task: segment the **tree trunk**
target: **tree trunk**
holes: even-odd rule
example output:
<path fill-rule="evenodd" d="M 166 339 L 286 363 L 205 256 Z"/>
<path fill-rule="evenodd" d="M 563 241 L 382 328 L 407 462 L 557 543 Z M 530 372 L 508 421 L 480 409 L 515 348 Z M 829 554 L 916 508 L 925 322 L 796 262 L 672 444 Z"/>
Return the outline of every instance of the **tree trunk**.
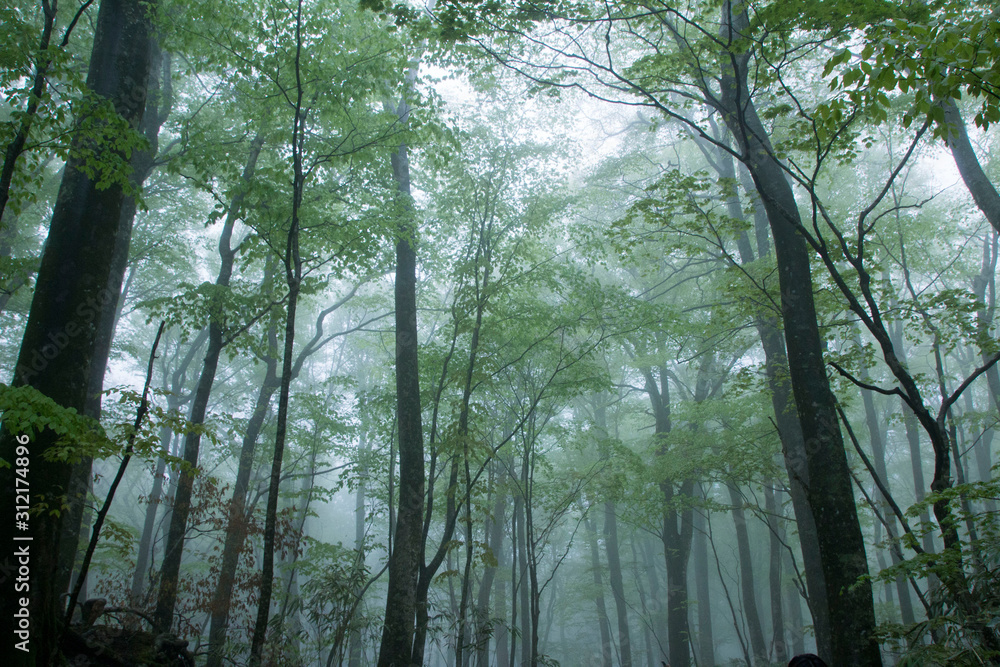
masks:
<path fill-rule="evenodd" d="M 629 542 L 632 559 L 632 575 L 639 598 L 643 619 L 642 625 L 647 667 L 653 667 L 654 653 L 653 640 L 651 631 L 652 621 L 650 613 L 649 597 L 643 585 L 639 570 L 640 564 L 639 556 L 636 544 L 636 537 L 634 532 Z"/>
<path fill-rule="evenodd" d="M 1000 235 L 995 230 L 989 239 L 984 239 L 981 273 L 973 278 L 973 290 L 981 306 L 977 310 L 977 334 L 985 340 L 989 340 L 990 330 L 994 317 L 996 292 L 995 285 L 995 276 L 998 257 L 1000 253 Z M 994 438 L 994 428 L 988 428 L 976 449 L 978 474 L 980 481 L 989 481 L 992 477 L 992 442 Z M 992 403 L 1000 412 L 1000 372 L 994 364 L 986 373 L 988 389 Z M 988 499 L 985 503 L 987 511 L 996 512 L 996 500 Z M 981 353 L 980 358 L 985 364 L 988 355 Z"/>
<path fill-rule="evenodd" d="M 782 563 L 784 559 L 784 550 L 785 532 L 783 510 L 779 501 L 779 493 L 769 484 L 764 484 L 765 508 L 769 533 L 769 592 L 772 628 L 771 648 L 776 662 L 784 664 L 789 658 L 785 641 L 785 626 L 782 602 Z"/>
<path fill-rule="evenodd" d="M 851 480 L 833 396 L 825 370 L 809 265 L 809 253 L 804 239 L 797 230 L 801 223 L 794 195 L 776 158 L 765 130 L 750 99 L 747 78 L 748 53 L 725 52 L 724 56 L 730 63 L 724 67 L 720 105 L 767 212 L 776 251 L 786 345 L 794 397 L 805 443 L 809 476 L 807 495 L 817 528 L 829 609 L 833 651 L 824 658 L 839 665 L 881 665 L 881 659 L 875 635 L 875 620 L 870 581 L 864 578 L 868 571 L 864 542 L 857 516 Z M 724 3 L 722 38 L 734 43 L 749 24 L 746 11 L 734 12 L 729 2 Z"/>
<path fill-rule="evenodd" d="M 156 517 L 163 493 L 163 484 L 166 468 L 166 461 L 162 457 L 157 459 L 152 488 L 149 496 L 137 553 L 137 562 L 132 584 L 131 599 L 136 607 L 145 607 L 145 586 L 153 556 L 153 540 L 156 524 Z M 203 329 L 189 346 L 187 352 L 171 375 L 170 392 L 167 397 L 167 414 L 174 414 L 190 399 L 190 395 L 183 396 L 187 370 L 208 336 L 208 329 Z M 163 451 L 170 453 L 175 434 L 165 425 L 160 432 L 160 441 Z"/>
<path fill-rule="evenodd" d="M 366 553 L 365 542 L 367 481 L 369 474 L 367 461 L 370 451 L 370 446 L 367 436 L 367 424 L 362 420 L 358 453 L 358 457 L 360 461 L 359 479 L 355 499 L 355 548 L 357 552 L 356 561 L 359 567 L 364 567 Z M 353 622 L 350 631 L 348 643 L 348 667 L 360 667 L 363 655 L 363 648 L 360 624 Z M 355 597 L 361 595 L 362 591 L 356 590 Z"/>
<path fill-rule="evenodd" d="M 177 587 L 185 537 L 202 434 L 196 430 L 185 435 L 183 457 L 188 466 L 179 473 L 164 553 L 157 603 L 153 619 L 157 633 L 168 632 L 172 624 L 177 595 Z M 210 311 L 213 315 L 209 325 L 209 339 L 201 373 L 193 399 L 189 419 L 192 424 L 204 424 L 220 356 L 225 343 L 223 327 L 221 298 L 214 298 Z M 242 205 L 245 198 L 245 189 L 252 179 L 263 141 L 259 137 L 252 142 L 247 162 L 242 175 L 243 187 L 234 194 L 229 206 L 220 236 L 219 247 L 221 262 L 215 285 L 218 290 L 227 288 L 231 279 L 236 252 L 231 245 L 233 229 L 242 212 Z"/>
<path fill-rule="evenodd" d="M 620 545 L 618 537 L 616 507 L 613 501 L 609 500 L 604 503 L 604 520 L 603 529 L 610 587 L 615 601 L 619 639 L 618 647 L 619 653 L 619 664 L 623 667 L 632 667 L 631 635 L 629 630 L 627 601 L 625 597 L 620 555 Z M 605 442 L 609 438 L 606 410 L 609 397 L 605 392 L 596 397 L 594 408 L 594 423 L 599 447 L 602 451 L 601 458 L 605 460 L 609 456 Z"/>
<path fill-rule="evenodd" d="M 656 662 L 667 660 L 668 656 L 664 643 L 667 639 L 668 634 L 665 625 L 665 612 L 666 608 L 663 602 L 657 570 L 657 563 L 654 551 L 654 542 L 645 539 L 640 545 L 643 553 L 643 559 L 650 588 L 652 625 L 655 646 Z"/>
<path fill-rule="evenodd" d="M 675 506 L 675 497 L 690 497 L 694 487 L 693 479 L 684 480 L 676 490 L 674 480 L 667 479 L 660 482 L 659 487 L 664 499 L 661 539 L 663 544 L 667 573 L 667 624 L 669 661 L 672 667 L 691 667 L 688 607 L 687 570 L 693 534 L 693 515 L 690 505 L 679 512 Z M 653 376 L 651 367 L 642 368 L 645 381 L 645 389 L 650 400 L 654 418 L 654 436 L 660 439 L 671 431 L 670 400 L 666 367 L 659 369 L 660 382 Z M 659 445 L 656 455 L 663 456 L 667 454 L 665 446 Z"/>
<path fill-rule="evenodd" d="M 43 3 L 43 26 L 37 56 L 34 64 L 35 68 L 32 84 L 31 96 L 23 114 L 17 131 L 5 149 L 3 166 L 0 172 L 0 222 L 4 217 L 17 161 L 24 152 L 27 141 L 39 107 L 44 98 L 48 81 L 48 71 L 51 64 L 51 56 L 48 52 L 50 48 L 53 27 L 56 21 L 57 9 L 57 1 L 51 0 Z M 0 234 L 4 231 L 0 223 Z"/>
<path fill-rule="evenodd" d="M 631 639 L 628 622 L 627 608 L 627 601 L 625 597 L 620 558 L 620 547 L 617 531 L 617 520 L 615 502 L 605 502 L 604 507 L 604 525 L 605 547 L 607 555 L 609 571 L 609 579 L 616 606 L 619 637 L 619 660 L 621 667 L 632 667 L 632 660 Z"/>
<path fill-rule="evenodd" d="M 532 508 L 531 489 L 529 485 L 530 453 L 527 444 L 523 453 L 519 488 L 523 501 L 521 505 L 521 520 L 518 528 L 520 532 L 519 547 L 519 594 L 521 623 L 520 627 L 522 640 L 521 647 L 521 667 L 535 667 L 533 659 L 537 636 L 532 601 L 533 603 L 535 563 L 532 558 L 531 512 Z"/>
<path fill-rule="evenodd" d="M 695 512 L 693 516 L 693 537 L 692 554 L 694 562 L 694 573 L 696 593 L 698 624 L 698 651 L 696 656 L 698 665 L 715 665 L 714 644 L 712 624 L 712 607 L 710 595 L 707 540 L 705 523 L 707 517 L 701 512 Z"/>
<path fill-rule="evenodd" d="M 761 622 L 754 581 L 753 563 L 742 497 L 735 485 L 727 482 L 727 489 L 731 504 L 737 544 L 740 567 L 740 580 L 742 596 L 742 604 L 746 620 L 754 663 L 758 665 L 766 664 L 768 653 Z"/>
<path fill-rule="evenodd" d="M 419 385 L 416 292 L 416 258 L 415 245 L 417 232 L 410 191 L 410 173 L 407 146 L 403 143 L 390 159 L 398 191 L 405 204 L 396 242 L 395 319 L 397 415 L 399 450 L 399 501 L 392 552 L 389 557 L 388 573 L 389 577 L 384 624 L 378 662 L 378 667 L 403 667 L 410 664 L 413 649 L 418 576 L 422 559 L 422 527 L 424 503 L 424 454 Z M 403 98 L 395 110 L 402 123 L 409 118 L 409 106 Z M 413 66 L 407 78 L 409 84 L 415 79 L 417 70 Z"/>
<path fill-rule="evenodd" d="M 754 322 L 765 356 L 765 373 L 770 391 L 772 408 L 782 450 L 799 537 L 808 592 L 808 597 L 819 653 L 830 654 L 832 648 L 826 591 L 815 521 L 806 494 L 809 476 L 805 443 L 792 395 L 787 356 L 780 326 L 775 314 L 762 306 L 755 315 Z M 770 254 L 768 217 L 747 170 L 744 165 L 739 171 L 740 181 L 743 188 L 754 203 L 754 227 L 759 259 Z M 719 152 L 720 176 L 732 181 L 735 177 L 731 159 Z M 755 260 L 748 239 L 742 238 L 738 246 L 741 262 L 747 264 Z M 728 207 L 729 214 L 738 220 L 746 219 L 737 197 L 729 197 Z"/>
<path fill-rule="evenodd" d="M 866 418 L 866 423 L 869 433 L 872 450 L 872 458 L 875 470 L 884 489 L 890 489 L 890 483 L 886 466 L 885 441 L 880 421 L 877 415 L 872 392 L 867 390 L 862 390 L 862 395 Z M 898 574 L 894 581 L 899 602 L 902 622 L 905 625 L 912 625 L 915 621 L 914 612 L 906 578 Z M 887 529 L 890 541 L 895 542 L 897 538 L 894 521 L 888 498 L 883 498 L 881 504 L 881 514 L 887 518 Z M 889 548 L 890 557 L 892 564 L 896 565 L 900 562 L 897 551 Z M 862 381 L 867 381 L 867 371 L 861 375 Z M 887 590 L 887 596 L 891 595 L 891 591 Z M 880 541 L 876 536 L 876 544 Z"/>
<path fill-rule="evenodd" d="M 510 634 L 506 620 L 507 604 L 507 589 L 505 577 L 499 577 L 496 581 L 496 607 L 499 613 L 502 614 L 496 633 L 496 663 L 497 667 L 508 667 L 510 662 L 510 651 L 509 646 L 511 632 Z M 512 555 L 512 564 L 514 559 Z"/>
<path fill-rule="evenodd" d="M 784 588 L 786 593 L 785 597 L 790 621 L 792 654 L 797 655 L 805 652 L 804 631 L 805 624 L 803 622 L 800 591 L 791 583 L 787 583 Z M 791 554 L 786 556 L 791 563 Z"/>
<path fill-rule="evenodd" d="M 487 522 L 486 529 L 490 550 L 494 557 L 496 563 L 485 568 L 480 583 L 477 600 L 476 625 L 476 637 L 477 667 L 489 667 L 489 655 L 490 637 L 498 635 L 499 631 L 490 617 L 490 595 L 493 588 L 497 573 L 503 565 L 504 512 L 507 496 L 501 489 L 494 489 L 495 499 L 492 513 Z M 502 582 L 497 582 L 498 592 L 502 589 Z M 498 600 L 497 609 L 502 609 Z M 495 640 L 499 646 L 499 637 Z"/>
<path fill-rule="evenodd" d="M 124 195 L 121 185 L 100 186 L 81 170 L 83 158 L 71 157 L 64 171 L 38 273 L 33 300 L 11 385 L 33 387 L 63 407 L 84 411 L 99 333 L 95 320 L 111 298 L 106 289 L 112 269 L 112 257 Z M 86 86 L 99 97 L 106 99 L 133 129 L 139 127 L 145 105 L 150 29 L 150 4 L 131 0 L 103 0 L 98 14 Z M 29 611 L 32 625 L 29 652 L 15 651 L 15 664 L 48 664 L 59 643 L 61 610 L 58 585 L 59 547 L 65 516 L 42 512 L 30 518 L 30 590 Z M 51 507 L 68 491 L 73 467 L 63 462 L 46 461 L 41 454 L 56 443 L 56 434 L 45 429 L 30 442 L 31 495 L 36 499 L 45 496 Z M 0 597 L 5 637 L 15 637 L 14 614 L 22 597 L 14 595 L 14 577 L 9 577 Z M 14 469 L 7 467 L 0 472 L 4 507 L 16 507 Z M 6 431 L 0 438 L 0 457 L 14 462 L 18 438 Z M 15 562 L 15 549 L 25 546 L 14 542 L 14 521 L 6 522 L 3 536 L 7 557 Z M 77 149 L 110 153 L 108 148 L 97 146 L 82 136 L 75 139 Z M 114 159 L 125 161 L 124 155 L 114 154 Z"/>
<path fill-rule="evenodd" d="M 261 585 L 256 619 L 252 635 L 249 662 L 250 667 L 260 667 L 267 634 L 273 583 L 277 514 L 284 451 L 287 437 L 290 386 L 295 374 L 294 346 L 296 327 L 296 315 L 303 274 L 303 261 L 300 254 L 300 215 L 305 185 L 304 147 L 307 133 L 306 120 L 308 112 L 303 105 L 305 91 L 301 80 L 302 28 L 303 0 L 299 0 L 296 7 L 295 28 L 296 41 L 294 64 L 296 85 L 291 144 L 293 171 L 291 213 L 283 258 L 285 281 L 288 290 L 275 442 L 266 504 Z"/>
<path fill-rule="evenodd" d="M 968 136 L 965 123 L 954 100 L 947 98 L 938 101 L 945 112 L 945 122 L 948 127 L 946 141 L 951 151 L 961 176 L 976 204 L 996 231 L 1000 233 L 1000 195 L 983 170 Z"/>
<path fill-rule="evenodd" d="M 585 516 L 584 521 L 587 531 L 589 547 L 591 558 L 591 566 L 594 589 L 594 601 L 596 606 L 599 629 L 601 664 L 605 667 L 612 667 L 612 652 L 610 624 L 605 601 L 602 569 L 595 529 L 592 521 L 589 516 Z"/>
<path fill-rule="evenodd" d="M 224 657 L 224 649 L 227 636 L 237 569 L 240 557 L 243 551 L 253 508 L 247 508 L 247 496 L 257 442 L 268 412 L 274 392 L 280 387 L 280 380 L 277 374 L 277 332 L 273 319 L 269 324 L 267 335 L 268 350 L 264 360 L 265 366 L 265 377 L 258 391 L 254 408 L 243 435 L 240 457 L 229 510 L 220 566 L 220 573 L 211 604 L 207 667 L 221 667 Z M 270 262 L 264 273 L 269 273 Z M 269 281 L 265 275 L 265 284 Z"/>
<path fill-rule="evenodd" d="M 126 197 L 122 204 L 111 262 L 111 270 L 106 290 L 111 297 L 109 303 L 98 313 L 96 346 L 90 372 L 88 394 L 84 415 L 100 420 L 103 385 L 112 344 L 124 302 L 123 281 L 128 262 L 133 225 L 137 207 L 136 197 Z M 130 184 L 139 192 L 153 170 L 160 129 L 169 115 L 172 104 L 169 55 L 162 53 L 157 38 L 149 39 L 149 80 L 147 88 L 147 101 L 148 113 L 144 113 L 140 128 L 142 135 L 149 143 L 149 148 L 132 152 Z M 87 538 L 86 531 L 82 526 L 87 488 L 91 485 L 93 459 L 85 457 L 75 464 L 71 483 L 60 556 L 66 574 L 76 560 L 80 537 Z M 56 582 L 63 590 L 70 584 L 68 580 Z"/>

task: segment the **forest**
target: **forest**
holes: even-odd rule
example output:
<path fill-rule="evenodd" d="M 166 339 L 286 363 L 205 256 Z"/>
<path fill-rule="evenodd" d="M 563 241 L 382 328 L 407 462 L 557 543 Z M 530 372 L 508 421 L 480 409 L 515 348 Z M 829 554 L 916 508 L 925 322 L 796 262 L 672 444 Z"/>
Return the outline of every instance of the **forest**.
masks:
<path fill-rule="evenodd" d="M 1000 665 L 1000 479 L 994 447 L 1000 413 L 996 269 L 1000 252 L 1000 4 L 993 0 L 509 0 L 4 0 L 0 5 L 0 471 L 2 654 L 15 666 L 290 667 L 768 667 L 813 652 L 831 666 Z"/>

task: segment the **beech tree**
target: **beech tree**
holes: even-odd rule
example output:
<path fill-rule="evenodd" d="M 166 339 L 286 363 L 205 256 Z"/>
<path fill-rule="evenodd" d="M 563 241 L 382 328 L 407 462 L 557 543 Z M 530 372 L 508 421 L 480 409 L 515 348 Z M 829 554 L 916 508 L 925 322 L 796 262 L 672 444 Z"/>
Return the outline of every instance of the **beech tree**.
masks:
<path fill-rule="evenodd" d="M 153 5 L 133 2 L 101 2 L 86 86 L 94 94 L 92 115 L 78 120 L 96 133 L 81 133 L 75 142 L 76 157 L 71 157 L 65 170 L 38 275 L 32 306 L 13 377 L 13 386 L 33 388 L 62 407 L 83 411 L 88 400 L 89 380 L 100 332 L 95 321 L 101 308 L 112 300 L 106 289 L 112 269 L 112 255 L 127 184 L 128 170 L 126 151 L 137 143 L 135 134 L 145 109 Z M 47 460 L 45 453 L 57 443 L 58 435 L 48 428 L 19 437 L 8 428 L 3 432 L 3 459 L 15 462 L 17 447 L 32 441 L 29 450 L 34 494 L 47 502 L 49 511 L 34 516 L 30 523 L 34 552 L 29 610 L 38 624 L 35 642 L 15 655 L 26 664 L 47 664 L 56 651 L 62 631 L 57 571 L 61 532 L 61 498 L 69 489 L 72 466 L 64 460 Z M 13 468 L 4 468 L 5 501 L 14 506 L 15 484 Z M 4 610 L 13 636 L 16 595 L 11 591 L 4 595 Z M 88 156 L 97 154 L 107 172 L 99 175 Z M 110 146 L 101 142 L 103 137 L 117 135 L 124 145 Z M 13 550 L 13 525 L 8 525 L 4 532 Z"/>

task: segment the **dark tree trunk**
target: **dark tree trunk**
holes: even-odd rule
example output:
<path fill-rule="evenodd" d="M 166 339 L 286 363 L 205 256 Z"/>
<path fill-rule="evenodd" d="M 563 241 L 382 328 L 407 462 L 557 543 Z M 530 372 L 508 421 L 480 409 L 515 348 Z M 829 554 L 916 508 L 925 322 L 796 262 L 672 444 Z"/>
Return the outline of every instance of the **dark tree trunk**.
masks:
<path fill-rule="evenodd" d="M 724 68 L 720 105 L 767 212 L 776 251 L 786 345 L 793 392 L 805 444 L 809 474 L 807 497 L 815 519 L 826 586 L 832 639 L 832 652 L 823 657 L 839 665 L 881 665 L 881 659 L 875 635 L 875 620 L 870 581 L 864 578 L 868 571 L 864 542 L 858 521 L 851 480 L 833 396 L 825 370 L 809 265 L 809 253 L 804 239 L 797 230 L 801 223 L 794 195 L 776 158 L 765 130 L 749 97 L 747 82 L 748 53 L 725 52 L 728 63 Z M 735 15 L 728 1 L 723 8 L 723 39 L 736 43 L 749 22 L 745 10 Z"/>
<path fill-rule="evenodd" d="M 872 391 L 861 390 L 872 450 L 872 458 L 875 469 L 883 488 L 890 489 L 890 482 L 886 467 L 885 441 L 881 424 L 876 411 Z M 900 606 L 901 618 L 904 625 L 913 625 L 915 618 L 906 578 L 900 575 L 895 578 L 895 587 Z M 897 536 L 893 517 L 888 498 L 883 498 L 880 504 L 882 516 L 888 519 L 886 527 L 891 542 L 895 543 Z M 890 547 L 889 551 L 892 564 L 896 565 L 900 562 L 896 549 Z M 887 588 L 887 600 L 891 602 L 891 590 Z M 867 372 L 861 375 L 863 381 L 868 381 Z M 879 536 L 875 536 L 875 543 L 880 542 Z"/>
<path fill-rule="evenodd" d="M 518 638 L 520 634 L 517 623 L 519 619 L 518 608 L 518 593 L 521 584 L 520 577 L 520 569 L 523 556 L 522 544 L 523 540 L 523 532 L 520 525 L 523 521 L 522 499 L 520 493 L 515 492 L 514 497 L 514 504 L 512 510 L 512 527 L 511 594 L 510 607 L 511 611 L 510 620 L 511 631 L 510 636 L 509 667 L 514 667 L 517 661 Z"/>
<path fill-rule="evenodd" d="M 628 606 L 625 597 L 620 555 L 620 545 L 618 537 L 616 507 L 614 502 L 610 500 L 604 503 L 604 521 L 603 528 L 608 565 L 609 584 L 615 601 L 619 638 L 619 662 L 622 667 L 632 667 L 632 659 L 631 638 L 628 621 Z M 594 421 L 598 438 L 603 441 L 609 438 L 606 411 L 609 396 L 605 393 L 598 396 L 594 408 Z M 598 443 L 602 451 L 602 458 L 608 457 L 606 444 Z"/>
<path fill-rule="evenodd" d="M 290 386 L 295 374 L 294 346 L 296 327 L 296 315 L 303 274 L 303 261 L 300 254 L 300 214 L 305 184 L 304 147 L 306 138 L 306 117 L 308 113 L 303 106 L 304 90 L 301 77 L 301 61 L 303 42 L 301 37 L 303 0 L 297 2 L 295 24 L 296 46 L 294 64 L 296 86 L 291 146 L 293 170 L 291 214 L 283 258 L 285 280 L 288 292 L 275 440 L 265 514 L 265 525 L 263 537 L 263 558 L 257 615 L 252 635 L 249 662 L 250 667 L 260 667 L 267 634 L 273 583 L 277 514 L 283 457 L 287 434 Z"/>
<path fill-rule="evenodd" d="M 663 539 L 667 572 L 667 588 L 668 642 L 671 667 L 690 667 L 691 662 L 688 611 L 687 571 L 692 535 L 692 512 L 690 508 L 679 511 L 671 508 L 664 511 L 663 524 Z M 661 484 L 661 490 L 669 508 L 676 496 L 689 496 L 693 490 L 693 481 L 685 480 L 676 494 L 670 481 Z"/>
<path fill-rule="evenodd" d="M 690 667 L 691 661 L 688 604 L 687 569 L 693 535 L 693 513 L 690 506 L 678 511 L 675 498 L 689 497 L 694 489 L 694 480 L 686 479 L 676 489 L 674 480 L 665 479 L 659 485 L 664 501 L 661 538 L 663 544 L 667 575 L 667 624 L 669 661 L 672 667 Z M 660 439 L 671 431 L 670 400 L 666 368 L 660 368 L 660 384 L 657 383 L 650 368 L 644 368 L 645 388 L 650 400 L 655 422 L 653 434 Z M 658 456 L 666 456 L 666 448 L 661 445 L 656 452 Z"/>
<path fill-rule="evenodd" d="M 665 615 L 666 607 L 663 602 L 657 570 L 657 560 L 654 551 L 654 542 L 645 539 L 641 544 L 643 559 L 650 588 L 650 596 L 653 601 L 651 604 L 652 628 L 656 646 L 655 657 L 656 662 L 663 661 L 668 658 L 665 643 L 668 635 L 665 625 Z"/>
<path fill-rule="evenodd" d="M 286 279 L 289 290 L 286 318 L 282 369 L 274 451 L 269 481 L 265 520 L 261 588 L 258 601 L 258 611 L 252 637 L 249 663 L 250 667 L 257 667 L 261 664 L 268 623 L 273 586 L 274 557 L 277 517 L 277 507 L 287 429 L 290 388 L 293 377 L 295 317 L 302 272 L 302 263 L 299 257 L 298 238 L 298 205 L 301 200 L 301 186 L 295 192 L 297 202 L 293 205 L 292 224 L 289 234 L 289 251 L 286 257 Z"/>
<path fill-rule="evenodd" d="M 40 265 L 31 308 L 11 385 L 33 387 L 64 407 L 85 411 L 90 376 L 100 332 L 96 321 L 101 311 L 112 299 L 106 288 L 112 271 L 112 258 L 124 194 L 119 184 L 99 188 L 81 169 L 80 158 L 71 157 L 65 168 Z M 139 127 L 145 105 L 150 29 L 150 4 L 127 0 L 103 0 L 98 16 L 86 86 L 98 96 L 107 100 L 132 128 Z M 47 664 L 57 648 L 61 610 L 58 570 L 64 516 L 44 512 L 30 517 L 30 594 L 31 636 L 29 652 L 13 651 L 15 664 Z M 45 496 L 51 507 L 68 491 L 73 467 L 62 462 L 47 462 L 41 454 L 56 443 L 56 435 L 46 429 L 33 438 L 30 444 L 31 499 Z M 14 578 L 9 576 L 0 597 L 5 637 L 14 638 L 14 614 L 21 596 L 14 594 Z M 4 507 L 15 508 L 15 470 L 6 468 L 0 471 Z M 14 541 L 14 521 L 7 521 L 2 535 L 6 557 L 16 563 L 15 549 L 25 546 Z M 13 433 L 3 433 L 0 454 L 6 461 L 15 461 L 18 442 Z M 87 138 L 77 137 L 77 148 L 108 153 L 110 149 L 92 145 Z M 115 159 L 125 161 L 124 155 L 116 154 Z"/>
<path fill-rule="evenodd" d="M 522 667 L 535 667 L 533 658 L 536 636 L 534 618 L 532 611 L 532 600 L 534 589 L 533 577 L 535 564 L 532 559 L 531 530 L 531 489 L 529 485 L 529 452 L 527 444 L 522 454 L 520 481 L 519 487 L 522 498 L 519 528 L 519 582 L 518 595 L 520 604 L 521 660 Z"/>
<path fill-rule="evenodd" d="M 137 552 L 137 563 L 132 582 L 131 599 L 136 607 L 144 607 L 145 586 L 153 556 L 153 539 L 158 508 L 161 501 L 166 464 L 164 458 L 158 458 L 144 519 L 142 531 Z M 183 396 L 187 370 L 198 351 L 207 339 L 208 333 L 207 329 L 203 329 L 189 346 L 187 352 L 171 375 L 170 392 L 167 397 L 167 414 L 174 414 L 190 399 L 190 395 Z M 164 452 L 170 452 L 174 434 L 167 426 L 161 428 L 159 440 Z"/>
<path fill-rule="evenodd" d="M 407 148 L 404 143 L 392 157 L 392 168 L 400 195 L 406 202 L 406 218 L 400 222 L 396 248 L 395 316 L 397 414 L 399 449 L 399 503 L 392 552 L 389 558 L 389 578 L 384 625 L 378 662 L 379 667 L 403 667 L 410 664 L 414 638 L 418 575 L 421 562 L 422 526 L 424 502 L 424 454 L 419 385 L 416 292 L 415 220 L 411 213 L 410 188 L 410 174 Z M 408 117 L 409 108 L 404 99 L 396 109 L 397 115 L 404 120 Z"/>
<path fill-rule="evenodd" d="M 831 640 L 826 592 L 815 522 L 806 494 L 809 479 L 805 442 L 792 395 L 788 362 L 780 325 L 775 313 L 768 308 L 769 300 L 764 298 L 754 318 L 754 323 L 760 339 L 765 359 L 765 373 L 770 391 L 772 408 L 782 450 L 799 537 L 814 629 L 820 654 L 830 654 Z M 739 172 L 742 187 L 754 203 L 754 227 L 759 259 L 770 254 L 768 217 L 748 172 L 743 166 Z M 719 151 L 720 176 L 733 182 L 736 176 L 731 158 Z M 738 246 L 741 262 L 746 265 L 755 259 L 748 239 L 744 233 Z M 737 220 L 745 219 L 738 197 L 732 196 L 727 203 L 729 214 Z"/>
<path fill-rule="evenodd" d="M 247 508 L 247 496 L 257 442 L 271 404 L 272 396 L 281 384 L 277 372 L 277 330 L 273 320 L 269 326 L 267 337 L 268 351 L 264 359 L 265 367 L 265 377 L 258 391 L 253 412 L 248 422 L 243 436 L 240 457 L 229 510 L 219 575 L 211 606 L 208 651 L 206 667 L 221 667 L 224 657 L 223 652 L 228 632 L 233 593 L 239 560 L 244 548 L 248 526 L 253 508 Z M 265 285 L 269 279 L 265 276 Z"/>
<path fill-rule="evenodd" d="M 123 281 L 128 261 L 133 225 L 137 207 L 135 197 L 126 197 L 121 205 L 107 289 L 112 300 L 98 313 L 96 346 L 91 366 L 87 399 L 84 414 L 97 420 L 101 418 L 101 402 L 105 375 L 112 344 L 124 301 Z M 149 149 L 137 150 L 132 153 L 130 183 L 139 192 L 153 170 L 160 129 L 168 117 L 172 103 L 170 91 L 170 58 L 161 52 L 156 38 L 149 40 L 149 81 L 147 87 L 147 102 L 148 112 L 144 113 L 140 128 L 142 135 L 149 143 Z M 76 560 L 81 536 L 86 539 L 86 530 L 82 525 L 87 493 L 92 477 L 92 458 L 86 456 L 74 466 L 61 546 L 60 561 L 63 565 L 60 575 L 67 577 L 56 584 L 64 591 L 69 585 L 69 574 Z"/>
<path fill-rule="evenodd" d="M 507 580 L 502 576 L 497 578 L 496 583 L 496 607 L 501 617 L 496 632 L 496 663 L 497 667 L 508 667 L 510 654 L 509 650 L 510 634 L 506 620 L 507 612 Z"/>
<path fill-rule="evenodd" d="M 172 624 L 177 595 L 177 588 L 197 463 L 202 433 L 193 430 L 185 435 L 183 459 L 189 466 L 181 470 L 177 483 L 165 546 L 156 607 L 153 618 L 157 632 L 168 632 Z M 204 424 L 220 356 L 225 343 L 221 299 L 213 299 L 214 303 L 210 308 L 212 318 L 209 324 L 208 344 L 201 372 L 192 402 L 189 420 L 192 424 Z M 231 279 L 236 252 L 231 245 L 233 229 L 241 214 L 247 186 L 253 177 L 262 142 L 256 140 L 252 143 L 246 166 L 242 175 L 243 187 L 232 197 L 220 236 L 219 249 L 221 263 L 215 286 L 220 290 L 228 287 Z"/>
<path fill-rule="evenodd" d="M 0 221 L 3 220 L 10 194 L 10 190 L 18 159 L 23 153 L 39 108 L 45 94 L 48 81 L 47 77 L 51 61 L 49 50 L 57 12 L 57 0 L 43 1 L 43 27 L 38 50 L 32 82 L 31 96 L 23 114 L 17 131 L 5 149 L 3 166 L 0 172 Z"/>

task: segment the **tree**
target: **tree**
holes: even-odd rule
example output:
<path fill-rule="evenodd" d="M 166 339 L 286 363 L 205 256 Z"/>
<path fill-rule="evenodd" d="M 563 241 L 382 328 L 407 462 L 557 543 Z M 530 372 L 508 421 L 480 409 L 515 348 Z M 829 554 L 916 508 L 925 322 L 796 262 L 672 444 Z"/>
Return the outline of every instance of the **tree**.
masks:
<path fill-rule="evenodd" d="M 82 135 L 74 141 L 75 157 L 71 157 L 65 170 L 38 276 L 32 307 L 13 378 L 13 386 L 31 386 L 64 407 L 83 412 L 88 397 L 89 379 L 99 333 L 94 323 L 99 307 L 111 299 L 107 291 L 118 220 L 127 187 L 121 176 L 109 182 L 97 174 L 85 156 L 95 153 L 111 167 L 127 174 L 126 149 L 103 145 L 99 136 Z M 101 133 L 125 133 L 126 145 L 135 145 L 134 132 L 141 122 L 145 106 L 152 7 L 149 3 L 109 0 L 101 3 L 86 86 L 95 95 L 94 122 Z M 67 461 L 47 460 L 44 452 L 55 446 L 58 438 L 52 430 L 41 430 L 32 440 L 32 493 L 48 507 L 30 521 L 33 540 L 31 614 L 39 625 L 28 650 L 15 656 L 26 664 L 47 664 L 59 647 L 61 607 L 56 585 L 61 528 L 61 498 L 69 490 L 71 466 Z M 3 471 L 4 500 L 14 507 L 14 471 L 8 468 Z M 1 450 L 6 461 L 13 461 L 17 440 L 14 433 L 4 432 Z M 4 617 L 12 623 L 17 599 L 12 593 L 4 595 Z M 13 535 L 6 534 L 8 544 L 14 546 Z"/>

